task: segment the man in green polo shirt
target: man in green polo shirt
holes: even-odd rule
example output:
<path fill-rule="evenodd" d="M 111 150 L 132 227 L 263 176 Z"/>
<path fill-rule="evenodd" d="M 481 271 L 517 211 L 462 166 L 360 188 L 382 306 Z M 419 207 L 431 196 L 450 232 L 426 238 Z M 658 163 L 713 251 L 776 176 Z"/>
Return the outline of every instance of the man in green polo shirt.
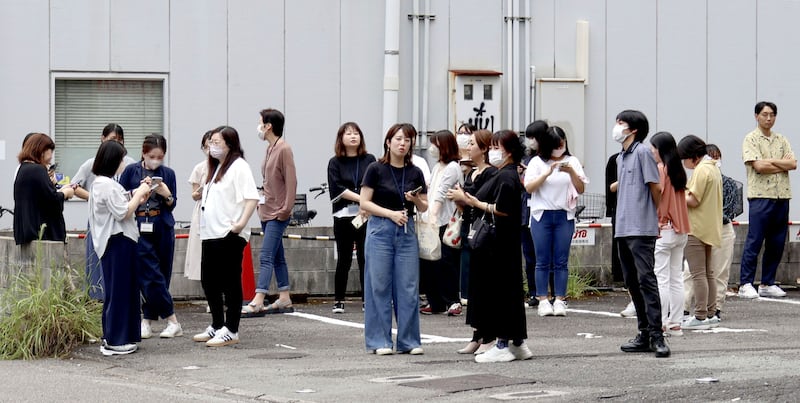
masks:
<path fill-rule="evenodd" d="M 746 136 L 743 143 L 743 158 L 747 173 L 747 196 L 749 204 L 749 227 L 741 260 L 739 298 L 783 297 L 787 294 L 774 283 L 777 268 L 782 257 L 788 228 L 789 206 L 791 191 L 788 171 L 797 169 L 797 162 L 790 145 L 785 137 L 771 130 L 775 122 L 778 107 L 773 103 L 761 101 L 755 107 L 755 117 L 759 126 Z M 761 283 L 757 292 L 753 286 L 757 264 L 757 259 L 763 243 L 764 248 Z"/>

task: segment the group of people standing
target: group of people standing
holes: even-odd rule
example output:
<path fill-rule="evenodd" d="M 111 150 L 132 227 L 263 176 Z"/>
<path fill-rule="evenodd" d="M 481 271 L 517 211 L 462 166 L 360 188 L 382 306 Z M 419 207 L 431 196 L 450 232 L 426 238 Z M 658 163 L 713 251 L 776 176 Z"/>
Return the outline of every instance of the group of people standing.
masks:
<path fill-rule="evenodd" d="M 328 173 L 338 255 L 333 313 L 343 313 L 350 266 L 355 248 L 362 293 L 366 350 L 381 356 L 396 353 L 422 354 L 419 313 L 459 315 L 468 300 L 466 323 L 473 328 L 473 339 L 458 353 L 475 355 L 475 362 L 503 362 L 528 359 L 521 256 L 525 257 L 531 306 L 538 306 L 539 316 L 565 316 L 570 247 L 578 198 L 589 181 L 579 160 L 570 154 L 565 131 L 539 120 L 528 127 L 523 138 L 513 131 L 489 132 L 462 125 L 457 135 L 445 130 L 430 136 L 429 156 L 436 162 L 431 173 L 425 161 L 412 154 L 419 134 L 411 124 L 394 124 L 385 135 L 380 159 L 367 153 L 363 133 L 356 122 L 345 122 L 338 130 Z M 723 301 L 732 250 L 732 219 L 741 212 L 741 201 L 736 202 L 736 182 L 720 173 L 720 149 L 691 134 L 677 142 L 669 132 L 657 132 L 645 146 L 649 125 L 644 113 L 627 109 L 617 115 L 611 137 L 623 147 L 614 159 L 616 179 L 608 188 L 616 198 L 614 234 L 620 265 L 637 317 L 638 335 L 620 348 L 626 352 L 653 351 L 658 358 L 671 355 L 663 336 L 716 326 L 720 320 L 720 287 Z M 49 170 L 55 145 L 48 135 L 33 132 L 24 139 L 14 190 L 16 206 L 14 233 L 17 243 L 24 246 L 36 239 L 63 241 L 67 237 L 62 213 L 64 201 L 76 195 L 89 201 L 86 268 L 90 295 L 103 301 L 103 355 L 127 354 L 136 351 L 139 340 L 152 336 L 152 322 L 162 318 L 168 322 L 159 337 L 170 338 L 183 335 L 169 291 L 174 251 L 174 209 L 177 202 L 176 173 L 162 163 L 167 149 L 166 138 L 156 134 L 145 137 L 139 162 L 127 157 L 122 127 L 110 123 L 103 131 L 97 155 L 82 165 L 71 184 L 57 188 Z M 260 194 L 235 129 L 224 125 L 205 132 L 200 143 L 206 158 L 195 166 L 189 179 L 195 204 L 187 252 L 185 275 L 200 280 L 208 301 L 212 324 L 192 339 L 212 347 L 238 343 L 240 315 L 292 312 L 288 275 L 282 240 L 294 203 L 297 181 L 292 150 L 283 138 L 284 116 L 279 110 L 261 110 L 257 137 L 269 143 L 262 165 L 263 185 Z M 773 281 L 787 231 L 789 190 L 788 173 L 797 163 L 785 137 L 771 131 L 778 107 L 761 101 L 755 109 L 758 128 L 746 136 L 743 149 L 748 175 L 750 226 L 742 261 L 740 298 L 786 295 Z M 257 208 L 264 236 L 255 298 L 242 307 L 241 256 L 251 234 L 246 224 Z M 441 239 L 452 220 L 462 219 L 460 242 L 442 244 L 439 259 L 420 259 L 417 226 L 433 225 Z M 759 292 L 753 286 L 756 258 L 763 242 L 767 242 Z M 266 297 L 274 271 L 280 297 L 268 305 Z M 397 341 L 392 340 L 393 312 L 397 323 Z M 420 289 L 427 296 L 427 305 L 419 305 Z M 694 298 L 694 315 L 683 318 Z M 691 297 L 684 295 L 684 282 L 690 285 Z"/>

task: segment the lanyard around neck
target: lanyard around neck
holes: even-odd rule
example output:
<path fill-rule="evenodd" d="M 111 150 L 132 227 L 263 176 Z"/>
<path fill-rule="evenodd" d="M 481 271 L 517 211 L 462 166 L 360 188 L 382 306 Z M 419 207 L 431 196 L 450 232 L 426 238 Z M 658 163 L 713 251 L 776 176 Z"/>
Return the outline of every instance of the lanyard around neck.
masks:
<path fill-rule="evenodd" d="M 394 168 L 389 163 L 390 172 L 395 185 L 398 192 L 402 207 L 405 208 L 404 188 L 405 186 L 405 173 L 406 169 L 405 164 L 402 169 L 401 181 L 398 185 L 397 179 L 394 173 Z"/>

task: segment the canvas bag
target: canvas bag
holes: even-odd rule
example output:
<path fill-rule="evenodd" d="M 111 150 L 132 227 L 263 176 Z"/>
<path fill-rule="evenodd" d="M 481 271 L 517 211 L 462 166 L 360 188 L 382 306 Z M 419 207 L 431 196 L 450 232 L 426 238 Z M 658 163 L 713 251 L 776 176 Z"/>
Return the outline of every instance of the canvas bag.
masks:
<path fill-rule="evenodd" d="M 442 243 L 452 248 L 459 249 L 461 248 L 462 241 L 461 234 L 461 229 L 463 221 L 461 211 L 456 210 L 447 224 L 444 232 L 442 236 Z"/>
<path fill-rule="evenodd" d="M 416 225 L 417 235 L 419 247 L 419 258 L 426 260 L 435 261 L 441 259 L 441 242 L 439 236 L 439 230 L 436 223 L 431 223 L 418 219 Z"/>

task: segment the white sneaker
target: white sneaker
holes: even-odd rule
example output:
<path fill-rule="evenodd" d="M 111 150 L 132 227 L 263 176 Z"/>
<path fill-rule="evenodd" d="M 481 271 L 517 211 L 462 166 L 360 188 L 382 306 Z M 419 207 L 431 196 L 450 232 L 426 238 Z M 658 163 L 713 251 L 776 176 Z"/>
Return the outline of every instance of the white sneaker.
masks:
<path fill-rule="evenodd" d="M 707 330 L 711 328 L 711 325 L 705 320 L 699 320 L 693 315 L 689 320 L 681 324 L 681 328 L 687 330 Z"/>
<path fill-rule="evenodd" d="M 634 305 L 632 301 L 626 306 L 626 307 L 622 312 L 621 310 L 620 315 L 623 317 L 636 317 L 636 310 Z"/>
<path fill-rule="evenodd" d="M 148 339 L 152 337 L 152 330 L 149 321 L 144 321 L 144 319 L 141 323 L 141 338 L 144 339 Z"/>
<path fill-rule="evenodd" d="M 758 291 L 758 295 L 764 297 L 785 297 L 786 293 L 781 288 L 776 285 L 771 285 L 767 286 L 763 285 L 760 285 Z"/>
<path fill-rule="evenodd" d="M 720 322 L 721 322 L 719 318 L 715 316 L 708 316 L 703 322 L 709 325 L 709 328 L 715 328 L 719 326 Z"/>
<path fill-rule="evenodd" d="M 160 333 L 159 338 L 172 338 L 184 335 L 183 334 L 182 327 L 178 322 L 172 322 L 168 321 L 167 327 Z"/>
<path fill-rule="evenodd" d="M 566 316 L 566 309 L 567 307 L 565 301 L 556 299 L 553 305 L 552 304 L 553 315 L 556 316 Z"/>
<path fill-rule="evenodd" d="M 554 311 L 553 306 L 549 301 L 550 300 L 545 299 L 540 301 L 538 307 L 538 315 L 543 317 L 544 316 L 552 316 L 554 315 Z"/>
<path fill-rule="evenodd" d="M 408 353 L 411 355 L 422 355 L 424 352 L 422 348 L 423 347 L 418 347 L 411 349 Z"/>
<path fill-rule="evenodd" d="M 239 341 L 238 333 L 233 333 L 228 330 L 227 327 L 224 326 L 216 332 L 213 338 L 207 341 L 206 345 L 210 347 L 220 347 L 235 344 L 237 344 Z"/>
<path fill-rule="evenodd" d="M 124 355 L 129 354 L 135 352 L 139 347 L 135 344 L 128 344 L 117 346 L 112 346 L 105 343 L 100 346 L 101 353 L 105 356 L 120 355 Z"/>
<path fill-rule="evenodd" d="M 525 341 L 519 346 L 512 345 L 513 343 L 508 346 L 508 349 L 517 360 L 526 360 L 532 358 L 533 354 L 530 350 L 526 342 Z"/>
<path fill-rule="evenodd" d="M 474 355 L 479 355 L 484 353 L 490 350 L 495 347 L 496 341 L 497 340 L 493 340 L 493 341 L 487 343 L 481 344 L 478 348 L 474 353 Z"/>
<path fill-rule="evenodd" d="M 754 288 L 751 283 L 747 283 L 740 286 L 738 292 L 738 297 L 741 298 L 751 299 L 758 298 L 759 294 Z"/>
<path fill-rule="evenodd" d="M 475 356 L 475 361 L 479 363 L 507 362 L 513 361 L 517 358 L 511 353 L 509 348 L 500 349 L 496 346 L 482 354 Z"/>
<path fill-rule="evenodd" d="M 386 347 L 388 348 L 379 348 L 374 350 L 374 354 L 379 355 L 391 355 L 393 354 L 393 350 L 394 349 Z"/>
<path fill-rule="evenodd" d="M 193 341 L 200 342 L 206 342 L 210 340 L 215 336 L 216 332 L 216 331 L 212 326 L 208 326 L 204 332 L 196 334 L 192 337 Z"/>

